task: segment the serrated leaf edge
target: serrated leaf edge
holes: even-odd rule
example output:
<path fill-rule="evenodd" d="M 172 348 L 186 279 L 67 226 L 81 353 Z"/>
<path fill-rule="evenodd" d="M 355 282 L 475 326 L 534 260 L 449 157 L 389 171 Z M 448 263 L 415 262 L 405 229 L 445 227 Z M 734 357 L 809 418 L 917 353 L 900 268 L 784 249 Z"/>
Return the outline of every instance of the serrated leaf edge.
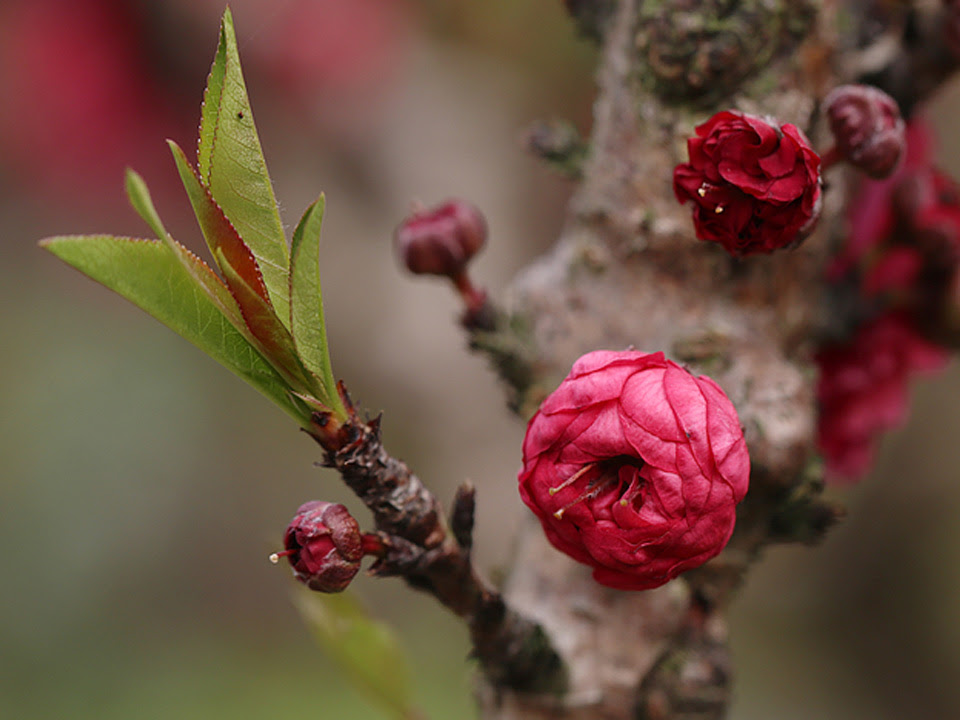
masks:
<path fill-rule="evenodd" d="M 173 154 L 178 171 L 209 249 L 226 280 L 224 264 L 228 264 L 269 306 L 273 308 L 262 273 L 254 253 L 245 242 L 222 208 L 213 197 L 208 187 L 202 183 L 196 171 L 190 164 L 182 150 L 176 142 L 168 139 L 168 144 Z M 227 237 L 220 237 L 213 228 L 206 224 L 201 216 L 201 210 L 211 211 L 216 221 L 223 224 Z M 229 250 L 231 258 L 224 251 L 222 262 L 218 255 L 218 250 Z M 197 184 L 192 189 L 188 183 L 188 178 Z M 199 201 L 205 201 L 207 207 L 198 207 Z M 244 267 L 238 267 L 238 261 L 244 263 Z M 199 191 L 199 196 L 194 195 L 194 191 Z"/>

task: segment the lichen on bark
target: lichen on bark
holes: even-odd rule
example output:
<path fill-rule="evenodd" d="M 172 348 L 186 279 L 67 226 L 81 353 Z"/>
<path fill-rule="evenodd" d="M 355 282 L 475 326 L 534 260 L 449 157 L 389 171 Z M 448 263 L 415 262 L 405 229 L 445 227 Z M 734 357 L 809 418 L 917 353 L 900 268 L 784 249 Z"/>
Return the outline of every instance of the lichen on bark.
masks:
<path fill-rule="evenodd" d="M 774 58 L 792 50 L 806 35 L 814 18 L 814 3 L 807 0 L 790 2 L 763 0 L 647 0 L 639 4 L 635 34 L 638 57 L 637 71 L 645 88 L 667 101 L 708 105 L 734 93 L 746 79 L 767 67 Z"/>

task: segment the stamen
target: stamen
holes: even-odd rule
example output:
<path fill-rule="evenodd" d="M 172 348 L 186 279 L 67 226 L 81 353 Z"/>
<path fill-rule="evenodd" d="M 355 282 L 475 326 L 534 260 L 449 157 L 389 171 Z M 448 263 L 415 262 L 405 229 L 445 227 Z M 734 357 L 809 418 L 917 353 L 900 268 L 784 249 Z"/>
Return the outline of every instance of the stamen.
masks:
<path fill-rule="evenodd" d="M 621 496 L 620 501 L 620 506 L 625 507 L 636 498 L 638 494 L 639 494 L 643 484 L 641 479 L 639 473 L 635 473 L 630 483 Z"/>
<path fill-rule="evenodd" d="M 721 214 L 724 210 L 724 206 L 718 204 L 715 208 L 714 212 L 717 214 Z"/>
<path fill-rule="evenodd" d="M 563 515 L 567 509 L 584 501 L 595 497 L 603 490 L 610 480 L 608 479 L 607 481 L 598 483 L 592 487 L 588 487 L 580 496 L 553 513 L 553 514 L 556 519 L 562 519 Z"/>
<path fill-rule="evenodd" d="M 623 455 L 586 464 L 560 485 L 548 490 L 551 496 L 582 478 L 587 471 L 597 469 L 596 474 L 592 475 L 580 495 L 552 513 L 556 519 L 561 520 L 568 509 L 580 503 L 594 498 L 615 486 L 619 488 L 620 502 L 624 505 L 635 500 L 642 490 L 645 481 L 638 475 L 643 463 L 636 458 Z"/>
<path fill-rule="evenodd" d="M 549 488 L 548 492 L 551 497 L 561 490 L 569 486 L 582 476 L 588 471 L 596 466 L 597 462 L 592 462 L 586 464 L 559 486 Z"/>
<path fill-rule="evenodd" d="M 269 557 L 270 562 L 274 564 L 278 563 L 280 558 L 294 554 L 297 551 L 293 549 L 289 549 L 281 552 L 272 553 Z"/>

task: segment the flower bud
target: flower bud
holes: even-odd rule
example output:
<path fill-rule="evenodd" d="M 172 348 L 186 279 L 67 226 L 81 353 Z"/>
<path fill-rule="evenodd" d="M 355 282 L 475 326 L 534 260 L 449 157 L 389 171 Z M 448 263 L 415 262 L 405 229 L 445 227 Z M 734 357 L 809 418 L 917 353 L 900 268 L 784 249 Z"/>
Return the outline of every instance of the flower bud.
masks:
<path fill-rule="evenodd" d="M 450 200 L 432 209 L 416 211 L 399 225 L 394 234 L 395 244 L 402 263 L 414 274 L 429 274 L 454 278 L 462 274 L 468 262 L 484 245 L 487 235 L 486 221 L 478 209 L 473 205 L 461 200 Z"/>
<path fill-rule="evenodd" d="M 361 560 L 364 555 L 364 545 L 357 521 L 350 514 L 346 507 L 341 504 L 318 501 L 311 501 L 300 506 L 284 535 L 285 550 L 270 557 L 275 563 L 280 556 L 286 556 L 294 571 L 295 577 L 313 590 L 331 593 L 343 591 L 360 569 Z"/>
<path fill-rule="evenodd" d="M 884 92 L 872 86 L 860 85 L 844 85 L 836 88 L 824 99 L 824 107 L 836 144 L 838 155 L 874 179 L 881 179 L 889 176 L 896 168 L 905 148 L 905 125 L 896 101 Z"/>

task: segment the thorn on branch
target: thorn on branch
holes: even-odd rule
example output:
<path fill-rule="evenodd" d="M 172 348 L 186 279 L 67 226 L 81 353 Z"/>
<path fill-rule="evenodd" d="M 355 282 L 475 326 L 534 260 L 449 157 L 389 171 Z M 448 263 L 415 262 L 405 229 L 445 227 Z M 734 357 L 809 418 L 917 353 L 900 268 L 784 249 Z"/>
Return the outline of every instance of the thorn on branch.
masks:
<path fill-rule="evenodd" d="M 458 487 L 450 515 L 451 530 L 458 544 L 466 553 L 470 553 L 472 547 L 475 516 L 475 504 L 476 488 L 470 481 L 466 481 Z"/>
<path fill-rule="evenodd" d="M 826 534 L 834 525 L 845 517 L 846 511 L 844 507 L 838 504 L 825 501 L 820 498 L 807 495 L 791 496 L 770 519 L 769 542 L 774 543 L 786 543 L 797 542 L 808 545 L 813 545 L 822 541 Z"/>

